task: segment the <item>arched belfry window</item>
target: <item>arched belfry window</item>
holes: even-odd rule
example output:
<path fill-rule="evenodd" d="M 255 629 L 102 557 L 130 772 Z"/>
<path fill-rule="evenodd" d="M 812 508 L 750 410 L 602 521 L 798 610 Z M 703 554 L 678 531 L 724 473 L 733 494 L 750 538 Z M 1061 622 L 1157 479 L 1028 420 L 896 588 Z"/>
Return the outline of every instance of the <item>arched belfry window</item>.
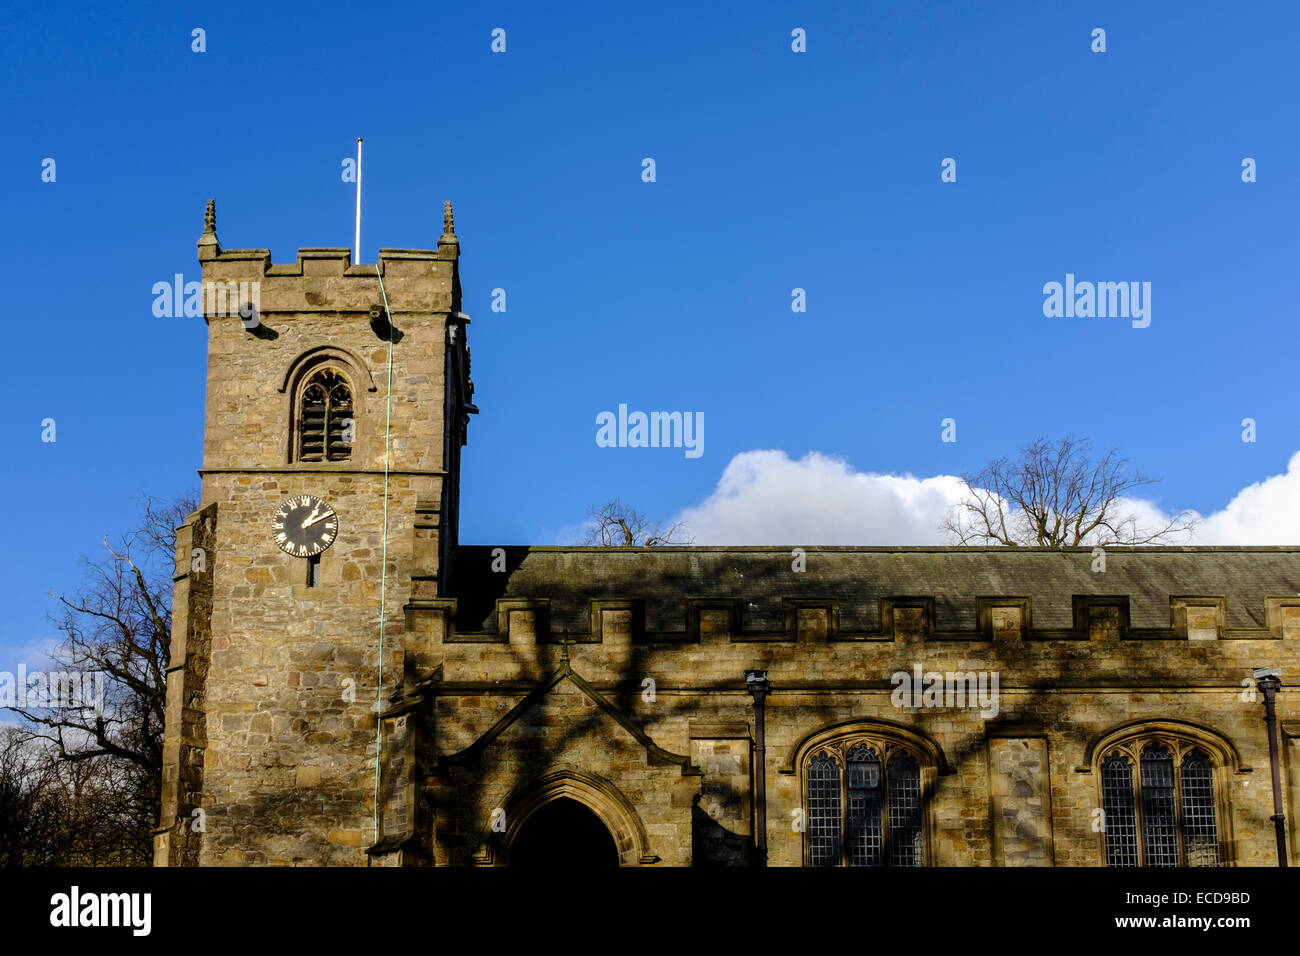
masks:
<path fill-rule="evenodd" d="M 307 376 L 302 386 L 298 403 L 296 430 L 297 440 L 297 460 L 305 462 L 340 461 L 350 460 L 355 439 L 355 428 L 352 389 L 346 378 L 334 368 L 323 368 Z"/>
<path fill-rule="evenodd" d="M 806 791 L 806 858 L 809 865 L 873 867 L 891 866 L 918 867 L 927 863 L 922 790 L 922 756 L 901 742 L 883 737 L 852 735 L 814 747 L 805 757 L 803 769 Z"/>
<path fill-rule="evenodd" d="M 1121 743 L 1104 748 L 1099 759 L 1106 858 L 1108 866 L 1219 866 L 1222 860 L 1220 815 L 1221 805 L 1216 786 L 1217 761 L 1200 742 L 1162 733 L 1137 735 Z"/>

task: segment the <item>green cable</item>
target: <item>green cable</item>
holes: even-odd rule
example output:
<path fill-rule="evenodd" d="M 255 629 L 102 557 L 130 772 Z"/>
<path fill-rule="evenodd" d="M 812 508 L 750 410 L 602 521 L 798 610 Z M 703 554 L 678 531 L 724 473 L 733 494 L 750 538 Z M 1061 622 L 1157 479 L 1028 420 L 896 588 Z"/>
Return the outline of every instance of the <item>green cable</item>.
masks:
<path fill-rule="evenodd" d="M 381 578 L 381 604 L 379 624 L 379 650 L 376 707 L 376 747 L 374 801 L 374 817 L 375 843 L 380 840 L 379 815 L 379 799 L 381 772 L 382 730 L 382 676 L 385 620 L 386 614 L 386 571 L 387 563 L 389 484 L 389 453 L 390 455 L 393 328 L 389 306 L 382 279 L 382 268 L 377 259 L 376 272 L 384 305 L 385 319 L 388 325 L 388 373 L 386 397 L 383 532 Z"/>

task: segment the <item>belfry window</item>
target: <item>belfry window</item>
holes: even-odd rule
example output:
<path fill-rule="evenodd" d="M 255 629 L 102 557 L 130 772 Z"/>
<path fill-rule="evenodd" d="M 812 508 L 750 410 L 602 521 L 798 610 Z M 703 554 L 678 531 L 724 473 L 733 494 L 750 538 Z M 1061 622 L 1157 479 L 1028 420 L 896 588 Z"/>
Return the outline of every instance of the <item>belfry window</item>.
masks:
<path fill-rule="evenodd" d="M 313 374 L 307 381 L 301 394 L 298 422 L 298 460 L 306 462 L 321 461 L 342 461 L 350 459 L 354 440 L 354 427 L 352 393 L 347 381 L 334 369 L 324 369 Z"/>
<path fill-rule="evenodd" d="M 1204 750 L 1194 744 L 1169 736 L 1141 737 L 1107 750 L 1100 763 L 1106 858 L 1108 866 L 1219 866 L 1221 861 L 1214 763 Z"/>
<path fill-rule="evenodd" d="M 805 762 L 807 863 L 814 866 L 838 866 L 873 867 L 892 866 L 917 867 L 925 865 L 925 849 L 920 762 L 915 754 L 892 741 L 855 737 L 817 748 Z"/>

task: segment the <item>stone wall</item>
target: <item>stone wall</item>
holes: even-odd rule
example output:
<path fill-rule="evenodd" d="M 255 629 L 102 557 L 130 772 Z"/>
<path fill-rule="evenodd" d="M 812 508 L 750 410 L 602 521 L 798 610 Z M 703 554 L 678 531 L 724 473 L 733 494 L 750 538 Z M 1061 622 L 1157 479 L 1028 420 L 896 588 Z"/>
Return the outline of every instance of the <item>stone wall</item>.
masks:
<path fill-rule="evenodd" d="M 217 505 L 211 504 L 190 516 L 177 532 L 171 640 L 167 673 L 164 756 L 159 827 L 154 831 L 155 865 L 196 865 L 206 822 L 202 809 L 207 728 L 205 689 L 211 661 L 213 581 L 210 564 L 216 535 Z"/>
<path fill-rule="evenodd" d="M 204 829 L 181 843 L 160 833 L 156 855 L 159 864 L 366 864 L 375 837 L 376 715 L 400 683 L 404 606 L 419 594 L 436 595 L 454 493 L 447 480 L 448 390 L 465 386 L 447 381 L 451 354 L 467 368 L 459 305 L 455 237 L 444 235 L 437 251 L 381 250 L 378 266 L 353 266 L 348 250 L 304 249 L 292 265 L 272 265 L 267 251 L 221 251 L 210 214 L 209 228 L 199 245 L 205 283 L 258 283 L 258 322 L 209 313 L 209 366 L 201 515 L 220 515 L 206 525 L 207 575 L 198 591 L 192 576 L 178 575 L 167 733 L 165 827 L 175 828 L 191 802 L 203 811 Z M 341 369 L 353 387 L 355 436 L 350 461 L 297 462 L 292 441 L 297 393 L 303 375 L 322 363 Z M 319 579 L 309 583 L 308 561 L 284 553 L 272 540 L 271 517 L 284 499 L 303 493 L 331 503 L 339 518 L 337 538 L 319 559 Z M 385 542 L 385 463 L 390 337 L 392 348 L 387 534 Z M 197 667 L 191 625 L 202 611 L 204 667 Z M 383 691 L 378 686 L 381 593 L 385 607 Z M 391 313 L 371 312 L 382 301 L 378 273 L 383 277 Z M 191 732 L 190 711 L 201 714 L 202 737 Z M 197 754 L 202 784 L 187 783 Z"/>
<path fill-rule="evenodd" d="M 649 832 L 649 853 L 664 861 L 735 865 L 753 860 L 751 753 L 753 706 L 743 681 L 746 669 L 767 670 L 774 687 L 767 704 L 769 865 L 804 865 L 806 835 L 798 823 L 806 811 L 802 761 L 809 741 L 836 728 L 898 731 L 934 749 L 926 784 L 927 858 L 932 865 L 1105 865 L 1097 743 L 1123 727 L 1159 727 L 1202 740 L 1216 756 L 1225 864 L 1270 866 L 1275 859 L 1268 752 L 1262 706 L 1246 688 L 1253 666 L 1269 665 L 1295 672 L 1300 644 L 1279 625 L 1245 632 L 1271 636 L 1226 639 L 1205 614 L 1193 618 L 1204 637 L 1169 628 L 1161 639 L 1135 639 L 1120 619 L 1085 613 L 1071 640 L 1032 640 L 1013 615 L 991 616 L 988 640 L 936 637 L 931 611 L 915 600 L 879 640 L 834 640 L 825 621 L 788 613 L 791 631 L 776 637 L 746 635 L 712 605 L 733 601 L 750 606 L 761 591 L 680 600 L 689 638 L 664 641 L 631 625 L 635 620 L 672 617 L 632 596 L 654 584 L 630 585 L 624 607 L 613 611 L 605 587 L 593 602 L 592 620 L 601 624 L 562 647 L 564 603 L 502 591 L 501 631 L 477 630 L 477 610 L 466 617 L 453 599 L 411 609 L 406 639 L 424 662 L 407 679 L 424 681 L 426 735 L 419 761 L 432 768 L 451 755 L 475 754 L 450 775 L 431 770 L 424 799 L 432 809 L 432 829 L 417 835 L 439 863 L 501 862 L 473 852 L 493 810 L 532 776 L 560 766 L 596 775 L 614 792 L 627 794 Z M 655 754 L 641 742 L 609 731 L 575 704 L 559 705 L 546 692 L 529 708 L 527 701 L 559 666 L 571 668 L 658 748 L 685 757 L 699 777 L 698 799 L 690 807 L 677 805 L 678 777 L 654 773 Z M 916 674 L 998 675 L 996 709 L 897 699 L 897 673 Z M 593 557 L 558 549 L 545 560 L 570 568 Z M 733 558 L 684 548 L 676 557 L 685 564 Z M 555 592 L 570 600 L 570 576 L 555 571 Z M 1228 609 L 1265 624 L 1268 614 L 1262 607 Z M 1289 804 L 1300 794 L 1292 771 L 1287 788 Z M 1283 576 L 1293 573 L 1298 554 L 1289 554 Z M 1281 717 L 1293 719 L 1294 710 L 1280 700 Z M 511 733 L 489 733 L 505 720 Z M 676 834 L 689 826 L 689 844 Z M 520 601 L 535 609 L 521 617 Z"/>

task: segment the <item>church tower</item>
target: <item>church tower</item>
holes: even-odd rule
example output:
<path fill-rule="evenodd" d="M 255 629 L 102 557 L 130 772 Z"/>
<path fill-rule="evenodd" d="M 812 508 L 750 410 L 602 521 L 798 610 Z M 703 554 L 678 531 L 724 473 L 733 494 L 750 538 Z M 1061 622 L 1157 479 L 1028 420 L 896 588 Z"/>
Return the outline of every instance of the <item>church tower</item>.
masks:
<path fill-rule="evenodd" d="M 474 408 L 458 270 L 459 247 L 448 202 L 436 250 L 380 249 L 377 265 L 353 264 L 349 249 L 304 248 L 292 264 L 272 264 L 269 250 L 223 250 L 217 238 L 214 203 L 209 201 L 198 249 L 209 340 L 201 508 L 179 529 L 170 666 L 168 670 L 162 813 L 154 844 L 156 865 L 363 864 L 379 836 L 376 718 L 399 679 L 405 607 L 444 598 L 454 566 L 457 537 L 460 452 Z"/>

